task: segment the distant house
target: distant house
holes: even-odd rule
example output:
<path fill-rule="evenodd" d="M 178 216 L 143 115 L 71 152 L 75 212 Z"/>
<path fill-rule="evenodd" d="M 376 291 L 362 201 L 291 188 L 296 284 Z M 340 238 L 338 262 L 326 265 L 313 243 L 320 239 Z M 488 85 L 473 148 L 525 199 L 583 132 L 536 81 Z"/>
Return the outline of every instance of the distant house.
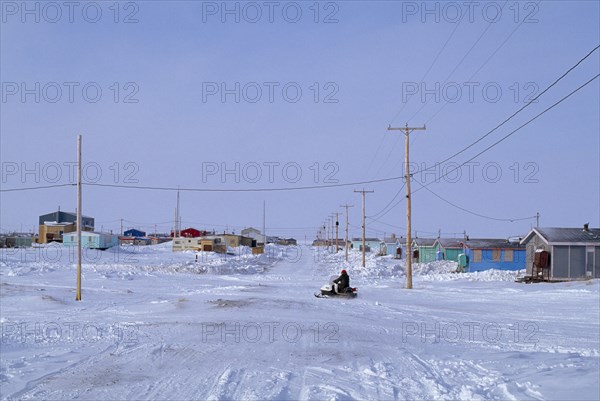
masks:
<path fill-rule="evenodd" d="M 194 228 L 188 228 L 181 231 L 179 236 L 185 238 L 197 238 L 206 235 L 206 232 L 202 232 Z"/>
<path fill-rule="evenodd" d="M 464 239 L 448 238 L 437 238 L 437 244 L 436 259 L 443 260 L 458 261 L 458 255 L 464 252 L 463 244 L 465 240 Z"/>
<path fill-rule="evenodd" d="M 221 237 L 213 236 L 206 237 L 198 237 L 194 238 L 178 237 L 173 239 L 172 246 L 173 251 L 200 251 L 222 253 L 226 253 L 227 246 L 226 246 Z"/>
<path fill-rule="evenodd" d="M 377 238 L 365 238 L 365 245 L 366 247 L 365 252 L 375 252 L 379 254 L 383 253 L 385 250 L 385 243 L 381 240 Z M 362 238 L 352 238 L 352 248 L 356 250 L 362 251 Z"/>
<path fill-rule="evenodd" d="M 465 270 L 472 272 L 492 269 L 503 270 L 518 270 L 525 269 L 525 247 L 518 242 L 511 242 L 505 239 L 471 239 L 463 241 L 464 251 L 467 257 L 467 265 Z"/>
<path fill-rule="evenodd" d="M 0 236 L 0 248 L 20 248 L 31 247 L 33 242 L 33 235 L 23 235 L 19 234 L 17 235 L 6 235 Z"/>
<path fill-rule="evenodd" d="M 232 234 L 228 234 L 219 234 L 214 237 L 221 238 L 222 243 L 229 247 L 234 248 L 240 246 L 246 246 L 251 247 L 253 243 L 253 239 L 252 238 L 239 235 Z"/>
<path fill-rule="evenodd" d="M 202 250 L 201 243 L 203 238 L 197 237 L 193 238 L 185 237 L 177 237 L 173 239 L 172 246 L 172 251 L 198 251 Z"/>
<path fill-rule="evenodd" d="M 395 233 L 388 237 L 384 237 L 385 249 L 387 255 L 398 255 L 398 249 L 400 249 L 400 254 L 403 258 L 405 255 L 405 243 L 402 242 L 400 238 L 396 237 Z"/>
<path fill-rule="evenodd" d="M 124 231 L 123 236 L 128 237 L 146 237 L 146 232 L 140 230 L 134 229 L 131 229 Z"/>
<path fill-rule="evenodd" d="M 81 233 L 82 240 L 81 244 L 83 248 L 97 249 L 104 250 L 114 246 L 118 246 L 119 242 L 118 236 L 112 234 L 106 233 L 90 232 L 86 231 Z M 63 242 L 65 246 L 77 246 L 77 232 L 72 232 L 63 235 Z"/>
<path fill-rule="evenodd" d="M 587 224 L 582 228 L 533 228 L 521 242 L 526 249 L 526 267 L 528 275 L 533 275 L 533 264 L 536 251 L 546 251 L 549 255 L 549 280 L 571 280 L 591 278 L 600 278 L 600 228 L 590 228 Z"/>
<path fill-rule="evenodd" d="M 58 211 L 39 216 L 39 232 L 38 243 L 61 242 L 63 241 L 63 234 L 77 231 L 76 223 L 77 219 L 76 213 L 66 212 L 58 210 Z M 86 216 L 82 216 L 82 231 L 94 231 L 94 218 Z"/>
<path fill-rule="evenodd" d="M 246 228 L 241 231 L 241 235 L 247 237 L 254 239 L 257 243 L 258 244 L 264 244 L 265 242 L 265 235 L 261 233 L 261 231 L 255 228 L 251 227 L 247 228 Z"/>
<path fill-rule="evenodd" d="M 286 245 L 284 246 L 291 245 L 297 245 L 297 240 L 293 238 L 285 238 L 281 239 L 281 237 L 277 242 L 277 244 L 282 245 Z M 335 242 L 334 240 L 334 244 L 335 246 Z"/>
<path fill-rule="evenodd" d="M 167 234 L 154 234 L 150 236 L 149 235 L 150 242 L 153 246 L 154 245 L 170 241 L 173 239 Z"/>
<path fill-rule="evenodd" d="M 418 257 L 416 261 L 420 263 L 425 263 L 435 261 L 437 257 L 437 252 L 439 249 L 437 239 L 425 238 L 416 238 L 412 240 L 412 245 L 413 255 L 415 250 L 418 251 Z"/>

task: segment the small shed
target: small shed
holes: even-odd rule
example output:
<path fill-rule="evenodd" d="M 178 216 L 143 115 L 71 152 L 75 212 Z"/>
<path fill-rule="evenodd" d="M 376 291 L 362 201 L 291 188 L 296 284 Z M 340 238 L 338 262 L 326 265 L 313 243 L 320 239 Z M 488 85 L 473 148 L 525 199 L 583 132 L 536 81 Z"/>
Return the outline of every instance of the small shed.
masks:
<path fill-rule="evenodd" d="M 119 245 L 119 236 L 108 233 L 104 233 L 83 231 L 81 232 L 82 242 L 82 247 L 87 248 L 104 250 Z M 63 234 L 63 242 L 65 246 L 77 246 L 77 233 L 75 232 Z"/>
<path fill-rule="evenodd" d="M 512 242 L 505 239 L 470 239 L 463 242 L 466 257 L 468 262 L 466 268 L 467 271 L 482 271 L 491 269 L 504 270 L 518 270 L 525 269 L 525 247 L 518 242 Z"/>
<path fill-rule="evenodd" d="M 593 278 L 600 278 L 600 228 L 591 228 L 586 224 L 581 228 L 558 228 L 554 227 L 546 228 L 534 227 L 520 243 L 526 248 L 526 263 L 527 275 L 532 275 L 535 256 L 536 251 L 546 251 L 549 255 L 549 280 L 575 280 Z"/>

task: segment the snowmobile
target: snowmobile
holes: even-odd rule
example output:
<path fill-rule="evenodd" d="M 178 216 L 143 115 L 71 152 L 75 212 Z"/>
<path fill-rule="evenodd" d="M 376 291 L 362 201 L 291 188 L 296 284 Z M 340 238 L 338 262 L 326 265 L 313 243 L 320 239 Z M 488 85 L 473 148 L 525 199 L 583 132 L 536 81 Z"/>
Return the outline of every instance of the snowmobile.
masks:
<path fill-rule="evenodd" d="M 333 281 L 338 277 L 333 275 L 330 279 L 328 284 L 323 285 L 319 291 L 315 292 L 315 297 L 322 298 L 334 297 L 351 298 L 355 298 L 357 295 L 357 288 L 353 287 L 349 287 L 345 289 L 340 292 L 335 292 L 335 287 Z"/>

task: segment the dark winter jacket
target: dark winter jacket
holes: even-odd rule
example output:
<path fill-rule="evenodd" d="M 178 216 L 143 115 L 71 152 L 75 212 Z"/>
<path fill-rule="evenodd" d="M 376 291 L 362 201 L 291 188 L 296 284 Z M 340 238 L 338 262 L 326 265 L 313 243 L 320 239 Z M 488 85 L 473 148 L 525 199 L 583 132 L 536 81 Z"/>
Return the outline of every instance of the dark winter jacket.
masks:
<path fill-rule="evenodd" d="M 342 291 L 350 286 L 350 279 L 347 273 L 342 273 L 338 278 L 333 281 L 334 283 L 338 284 L 338 292 Z"/>

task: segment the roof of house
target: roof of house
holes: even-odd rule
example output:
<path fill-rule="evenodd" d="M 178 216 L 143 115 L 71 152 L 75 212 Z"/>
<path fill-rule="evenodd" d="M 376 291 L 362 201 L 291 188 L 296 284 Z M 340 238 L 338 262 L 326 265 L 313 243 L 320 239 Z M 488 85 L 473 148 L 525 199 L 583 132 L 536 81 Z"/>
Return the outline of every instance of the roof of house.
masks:
<path fill-rule="evenodd" d="M 77 215 L 76 213 L 63 211 L 58 210 L 58 211 L 53 212 L 44 214 L 39 216 L 39 224 L 44 224 L 45 219 L 49 217 L 53 217 L 55 219 L 53 220 L 49 220 L 48 218 L 48 221 L 56 221 L 56 217 L 58 217 L 60 223 L 61 221 L 62 223 L 62 219 L 68 216 L 74 219 L 76 219 Z M 93 220 L 94 218 L 89 216 L 83 215 L 82 214 L 82 219 L 89 219 Z"/>
<path fill-rule="evenodd" d="M 395 244 L 399 242 L 402 238 L 396 237 L 385 237 L 384 240 L 385 243 L 388 244 Z"/>
<path fill-rule="evenodd" d="M 433 246 L 435 243 L 437 239 L 423 238 L 416 238 L 412 241 L 418 246 Z"/>
<path fill-rule="evenodd" d="M 523 245 L 519 242 L 512 242 L 505 239 L 471 239 L 462 242 L 467 248 L 476 249 L 524 249 Z"/>
<path fill-rule="evenodd" d="M 445 248 L 462 248 L 465 241 L 463 238 L 457 239 L 459 238 L 438 238 L 437 240 L 440 245 Z"/>
<path fill-rule="evenodd" d="M 524 244 L 530 240 L 535 234 L 539 235 L 547 244 L 572 244 L 577 243 L 595 245 L 600 245 L 600 228 L 590 228 L 586 231 L 581 228 L 566 228 L 548 227 L 544 228 L 536 227 L 520 242 Z"/>
<path fill-rule="evenodd" d="M 380 239 L 376 238 L 365 238 L 365 242 L 383 242 Z M 362 242 L 362 238 L 354 238 L 353 237 L 352 242 Z"/>

